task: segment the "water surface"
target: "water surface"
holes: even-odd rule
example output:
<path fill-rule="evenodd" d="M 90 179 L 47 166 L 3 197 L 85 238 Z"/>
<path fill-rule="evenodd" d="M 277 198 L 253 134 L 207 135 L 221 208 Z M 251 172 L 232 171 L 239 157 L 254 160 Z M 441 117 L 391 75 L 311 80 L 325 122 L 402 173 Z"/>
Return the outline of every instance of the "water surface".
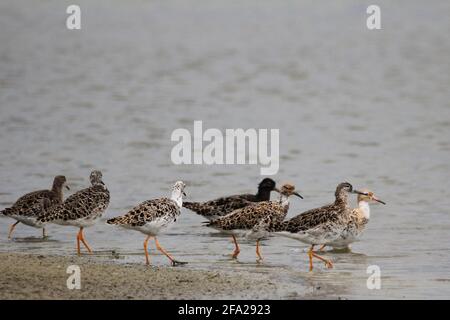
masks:
<path fill-rule="evenodd" d="M 0 203 L 3 208 L 26 192 L 49 187 L 54 175 L 66 174 L 73 192 L 88 185 L 88 174 L 93 169 L 101 169 L 112 197 L 105 219 L 122 213 L 141 201 L 168 195 L 171 183 L 180 179 L 187 182 L 188 200 L 207 200 L 224 195 L 255 191 L 260 178 L 258 166 L 174 166 L 170 160 L 172 130 L 179 128 L 192 129 L 194 120 L 203 120 L 204 128 L 280 128 L 280 169 L 274 180 L 294 182 L 305 199 L 292 201 L 289 216 L 333 201 L 334 188 L 340 181 L 350 181 L 354 186 L 371 188 L 388 206 L 372 206 L 372 219 L 360 242 L 353 244 L 353 253 L 326 253 L 334 262 L 334 270 L 326 270 L 317 262 L 315 273 L 308 273 L 306 246 L 296 241 L 275 237 L 265 241 L 262 250 L 266 260 L 261 266 L 255 263 L 254 243 L 243 240 L 239 262 L 229 259 L 233 246 L 228 237 L 201 225 L 202 218 L 185 210 L 172 230 L 160 237 L 161 244 L 177 258 L 190 262 L 186 267 L 233 271 L 246 270 L 270 274 L 287 288 L 281 295 L 287 297 L 306 297 L 351 298 L 448 298 L 450 294 L 449 206 L 450 137 L 450 22 L 447 15 L 450 5 L 447 1 L 433 1 L 433 5 L 419 1 L 379 1 L 382 11 L 382 31 L 370 31 L 365 28 L 366 8 L 371 3 L 362 1 L 288 1 L 281 3 L 270 1 L 170 1 L 94 1 L 77 1 L 82 9 L 82 31 L 65 30 L 65 8 L 71 3 L 63 1 L 8 1 L 0 3 Z M 76 228 L 49 226 L 50 240 L 43 242 L 33 238 L 40 235 L 40 230 L 18 225 L 13 242 L 5 238 L 12 220 L 0 219 L 0 251 L 74 255 Z M 111 259 L 112 249 L 119 254 L 118 262 L 144 263 L 142 250 L 143 234 L 116 229 L 100 223 L 84 233 L 100 259 Z M 368 290 L 366 269 L 370 264 L 381 267 L 382 290 Z M 163 256 L 157 255 L 151 261 L 159 265 L 168 263 Z"/>

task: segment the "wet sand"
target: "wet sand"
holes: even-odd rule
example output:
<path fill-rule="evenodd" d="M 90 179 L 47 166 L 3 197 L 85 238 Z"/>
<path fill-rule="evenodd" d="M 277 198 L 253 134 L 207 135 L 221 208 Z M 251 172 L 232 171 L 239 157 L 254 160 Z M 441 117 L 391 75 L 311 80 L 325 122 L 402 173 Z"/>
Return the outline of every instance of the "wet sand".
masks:
<path fill-rule="evenodd" d="M 0 299 L 251 299 L 276 298 L 277 287 L 275 283 L 266 276 L 258 275 L 242 272 L 237 273 L 193 270 L 185 266 L 181 267 L 160 266 L 156 267 L 134 264 L 127 264 L 123 265 L 106 262 L 101 263 L 90 257 L 70 257 L 7 253 L 0 253 Z M 68 290 L 66 283 L 70 274 L 66 273 L 68 265 L 78 265 L 81 269 L 81 289 Z"/>

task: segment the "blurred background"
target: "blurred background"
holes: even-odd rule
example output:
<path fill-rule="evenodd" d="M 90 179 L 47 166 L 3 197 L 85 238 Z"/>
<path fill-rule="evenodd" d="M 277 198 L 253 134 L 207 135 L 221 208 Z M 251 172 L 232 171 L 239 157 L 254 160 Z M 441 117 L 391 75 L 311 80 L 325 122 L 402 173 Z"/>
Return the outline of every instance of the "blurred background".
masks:
<path fill-rule="evenodd" d="M 385 298 L 448 298 L 450 294 L 450 217 L 449 213 L 450 131 L 450 2 L 446 1 L 255 1 L 75 1 L 81 8 L 81 30 L 66 30 L 66 8 L 74 1 L 18 1 L 2 0 L 0 9 L 0 208 L 9 206 L 22 194 L 38 189 L 50 188 L 54 175 L 66 174 L 73 192 L 89 185 L 88 176 L 92 169 L 101 169 L 112 198 L 106 218 L 125 213 L 131 207 L 145 200 L 168 195 L 172 182 L 181 179 L 187 182 L 188 201 L 201 201 L 243 192 L 256 192 L 260 167 L 253 165 L 173 165 L 170 159 L 172 131 L 177 128 L 193 129 L 193 120 L 202 120 L 204 128 L 280 128 L 280 171 L 273 178 L 279 183 L 293 181 L 305 199 L 292 201 L 288 217 L 333 201 L 335 187 L 339 182 L 348 181 L 358 188 L 367 187 L 389 204 L 372 206 L 371 220 L 360 242 L 354 244 L 352 253 L 326 253 L 335 263 L 335 270 L 325 270 L 319 263 L 314 274 L 308 274 L 306 246 L 293 240 L 274 237 L 265 241 L 262 249 L 267 262 L 262 266 L 255 263 L 254 243 L 244 241 L 239 262 L 229 259 L 233 246 L 226 236 L 200 225 L 204 219 L 186 210 L 175 227 L 159 240 L 177 259 L 190 261 L 189 267 L 238 271 L 242 268 L 271 274 L 288 288 L 279 295 L 287 298 L 303 288 L 323 287 L 322 291 L 310 290 L 310 297 Z M 14 241 L 7 241 L 7 230 L 13 220 L 2 218 L 0 222 L 0 250 L 74 255 L 76 230 L 68 227 L 49 226 L 50 241 L 38 240 L 41 231 L 21 225 L 17 227 Z M 142 234 L 112 228 L 101 223 L 86 231 L 86 237 L 101 259 L 109 259 L 113 248 L 122 256 L 118 261 L 143 263 Z M 366 268 L 370 265 L 381 266 L 382 290 L 368 290 Z M 380 5 L 382 30 L 368 30 L 366 8 L 371 4 Z M 156 263 L 167 263 L 162 256 Z"/>

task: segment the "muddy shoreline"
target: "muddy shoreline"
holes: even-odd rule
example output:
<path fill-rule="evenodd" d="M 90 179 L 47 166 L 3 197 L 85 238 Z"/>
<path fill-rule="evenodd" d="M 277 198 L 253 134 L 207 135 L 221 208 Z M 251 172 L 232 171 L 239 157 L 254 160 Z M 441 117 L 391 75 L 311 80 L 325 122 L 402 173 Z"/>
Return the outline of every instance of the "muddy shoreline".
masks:
<path fill-rule="evenodd" d="M 139 264 L 117 264 L 110 262 L 96 261 L 93 257 L 57 256 L 48 256 L 28 254 L 6 253 L 0 253 L 0 299 L 246 299 L 281 298 L 277 296 L 278 289 L 276 283 L 266 276 L 260 274 L 256 275 L 244 272 L 235 273 L 220 271 L 193 270 L 187 267 L 173 267 L 167 266 L 149 267 Z M 79 265 L 81 272 L 81 289 L 67 289 L 67 280 L 70 275 L 66 272 L 69 265 Z"/>

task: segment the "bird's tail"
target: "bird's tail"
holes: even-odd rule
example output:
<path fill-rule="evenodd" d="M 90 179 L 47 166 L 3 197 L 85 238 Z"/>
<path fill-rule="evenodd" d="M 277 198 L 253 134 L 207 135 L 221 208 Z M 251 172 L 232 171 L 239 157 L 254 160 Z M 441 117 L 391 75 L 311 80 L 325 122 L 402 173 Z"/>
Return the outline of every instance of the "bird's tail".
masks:
<path fill-rule="evenodd" d="M 196 202 L 183 202 L 183 207 L 184 207 L 194 212 L 199 215 L 203 216 L 209 220 L 214 219 L 215 215 L 215 210 L 208 205 L 204 203 Z"/>
<path fill-rule="evenodd" d="M 279 232 L 286 231 L 289 225 L 289 222 L 287 221 L 277 221 L 279 222 L 274 222 L 269 225 L 268 230 L 268 231 L 273 232 Z"/>
<path fill-rule="evenodd" d="M 117 216 L 119 217 L 115 217 L 107 220 L 106 223 L 112 225 L 120 225 L 124 224 L 125 220 L 125 217 L 123 216 Z"/>
<path fill-rule="evenodd" d="M 218 220 L 220 219 L 215 219 L 211 220 L 202 222 L 202 225 L 205 226 L 209 227 L 213 227 L 217 225 L 218 225 Z"/>
<path fill-rule="evenodd" d="M 202 204 L 198 202 L 183 202 L 182 206 L 188 209 L 197 213 L 202 210 Z"/>
<path fill-rule="evenodd" d="M 5 216 L 9 216 L 13 215 L 13 214 L 15 210 L 12 208 L 6 208 L 0 211 L 0 217 L 1 215 Z"/>

